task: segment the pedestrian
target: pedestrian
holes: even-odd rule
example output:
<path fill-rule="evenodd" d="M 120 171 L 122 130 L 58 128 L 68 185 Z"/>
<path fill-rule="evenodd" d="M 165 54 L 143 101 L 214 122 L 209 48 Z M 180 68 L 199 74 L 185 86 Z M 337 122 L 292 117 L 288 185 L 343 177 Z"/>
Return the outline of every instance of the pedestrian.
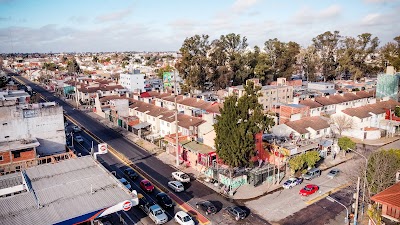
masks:
<path fill-rule="evenodd" d="M 333 156 L 334 161 L 336 157 L 336 153 L 334 151 Z"/>

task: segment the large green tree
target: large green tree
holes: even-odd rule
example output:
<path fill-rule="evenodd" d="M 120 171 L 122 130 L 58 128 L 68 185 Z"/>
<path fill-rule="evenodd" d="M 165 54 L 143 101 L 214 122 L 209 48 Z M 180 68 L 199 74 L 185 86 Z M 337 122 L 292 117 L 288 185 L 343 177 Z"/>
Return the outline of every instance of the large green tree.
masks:
<path fill-rule="evenodd" d="M 383 150 L 375 152 L 370 155 L 368 159 L 367 176 L 367 184 L 369 195 L 371 196 L 384 190 L 395 183 L 395 177 L 397 172 L 400 171 L 400 149 L 391 149 L 389 150 Z"/>
<path fill-rule="evenodd" d="M 268 57 L 268 62 L 270 63 L 272 72 L 274 76 L 274 81 L 278 77 L 284 77 L 289 79 L 293 74 L 295 70 L 294 66 L 296 62 L 296 57 L 300 52 L 300 45 L 292 41 L 287 43 L 279 41 L 276 37 L 275 39 L 270 39 L 264 43 L 264 49 Z"/>
<path fill-rule="evenodd" d="M 208 41 L 209 35 L 197 35 L 185 39 L 183 44 L 180 50 L 182 57 L 176 65 L 176 67 L 183 79 L 185 79 L 186 84 L 190 86 L 195 88 L 204 89 L 207 76 L 208 72 L 209 72 L 208 67 L 209 62 L 207 56 L 210 49 L 209 39 Z"/>
<path fill-rule="evenodd" d="M 382 61 L 383 66 L 390 65 L 394 66 L 397 71 L 400 71 L 400 36 L 398 36 L 394 38 L 394 41 L 396 42 L 390 42 L 383 46 L 380 51 L 381 55 Z"/>
<path fill-rule="evenodd" d="M 235 95 L 230 96 L 225 99 L 223 107 L 221 110 L 221 115 L 217 116 L 217 123 L 214 124 L 214 128 L 216 133 L 215 143 L 216 151 L 220 159 L 227 165 L 231 167 L 236 167 L 247 166 L 251 164 L 251 159 L 255 154 L 255 134 L 261 131 L 268 130 L 274 123 L 272 119 L 263 113 L 262 109 L 262 105 L 258 103 L 258 99 L 260 87 L 254 85 L 251 81 L 249 84 L 244 86 L 245 88 L 245 94 L 239 98 Z"/>
<path fill-rule="evenodd" d="M 338 140 L 338 145 L 343 152 L 345 152 L 342 154 L 345 154 L 348 149 L 352 149 L 354 150 L 356 145 L 350 138 L 346 137 L 340 137 Z"/>
<path fill-rule="evenodd" d="M 337 59 L 335 56 L 337 54 L 337 50 L 340 38 L 339 31 L 332 32 L 328 31 L 312 39 L 314 48 L 315 47 L 317 54 L 319 54 L 321 58 L 320 64 L 322 75 L 325 79 L 330 80 L 334 79 L 336 77 Z"/>
<path fill-rule="evenodd" d="M 356 37 L 358 38 L 351 37 L 347 37 L 343 38 L 340 42 L 340 46 L 337 52 L 339 65 L 340 65 L 340 72 L 347 73 L 351 74 L 353 79 L 358 79 L 374 71 L 373 66 L 366 63 L 366 57 L 373 58 L 379 44 L 379 40 L 377 37 L 373 37 L 370 33 L 364 33 Z"/>
<path fill-rule="evenodd" d="M 73 59 L 68 61 L 67 64 L 67 69 L 69 73 L 80 73 L 81 71 L 80 67 L 79 66 L 79 65 L 75 59 L 75 58 Z"/>

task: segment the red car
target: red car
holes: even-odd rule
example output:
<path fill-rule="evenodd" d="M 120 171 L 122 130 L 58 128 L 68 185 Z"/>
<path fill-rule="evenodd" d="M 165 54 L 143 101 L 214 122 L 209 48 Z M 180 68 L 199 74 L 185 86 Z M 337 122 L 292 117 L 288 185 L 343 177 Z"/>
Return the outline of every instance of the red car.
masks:
<path fill-rule="evenodd" d="M 303 189 L 300 190 L 299 194 L 303 196 L 307 196 L 312 194 L 319 190 L 319 187 L 317 185 L 310 184 L 306 185 Z"/>
<path fill-rule="evenodd" d="M 146 180 L 142 180 L 140 183 L 140 187 L 144 190 L 148 192 L 152 192 L 154 190 L 154 186 L 149 182 L 151 181 Z"/>

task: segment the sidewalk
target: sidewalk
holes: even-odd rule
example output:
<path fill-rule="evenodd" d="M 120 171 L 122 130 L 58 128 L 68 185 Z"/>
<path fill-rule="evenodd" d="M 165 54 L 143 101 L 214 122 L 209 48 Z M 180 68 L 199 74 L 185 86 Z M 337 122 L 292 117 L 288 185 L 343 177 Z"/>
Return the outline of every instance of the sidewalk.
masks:
<path fill-rule="evenodd" d="M 362 144 L 376 146 L 382 146 L 396 141 L 400 139 L 400 137 L 396 136 L 392 137 L 386 137 L 375 140 L 363 140 L 355 138 L 350 137 L 351 140 L 357 144 Z"/>
<path fill-rule="evenodd" d="M 211 183 L 206 181 L 204 174 L 191 167 L 181 166 L 176 167 L 175 163 L 176 161 L 175 156 L 168 153 L 154 144 L 138 137 L 137 135 L 113 124 L 112 122 L 86 109 L 86 113 L 93 118 L 97 120 L 106 126 L 116 131 L 124 136 L 129 140 L 145 149 L 146 150 L 151 153 L 160 160 L 169 165 L 177 170 L 184 172 L 188 174 L 216 192 L 219 193 L 221 192 L 220 188 Z M 267 194 L 280 189 L 282 184 L 272 184 L 268 182 L 264 182 L 264 183 L 256 187 L 249 185 L 245 185 L 241 186 L 236 190 L 234 195 L 229 197 L 229 198 L 237 200 L 247 201 L 254 200 Z M 350 159 L 354 155 L 350 154 L 346 154 L 346 157 L 339 156 L 334 159 L 328 157 L 320 166 L 321 170 L 325 170 L 334 166 L 342 163 Z M 290 174 L 287 174 L 283 180 L 289 177 Z M 68 102 L 72 105 L 74 103 Z M 84 109 L 80 111 L 85 111 Z"/>

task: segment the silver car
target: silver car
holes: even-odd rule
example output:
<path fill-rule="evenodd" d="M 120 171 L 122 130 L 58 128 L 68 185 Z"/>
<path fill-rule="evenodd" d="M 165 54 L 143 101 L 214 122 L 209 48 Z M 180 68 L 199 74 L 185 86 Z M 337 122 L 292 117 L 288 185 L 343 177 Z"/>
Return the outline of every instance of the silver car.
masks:
<path fill-rule="evenodd" d="M 180 192 L 184 191 L 184 187 L 182 183 L 178 181 L 170 181 L 169 180 L 168 185 L 174 192 Z"/>
<path fill-rule="evenodd" d="M 336 168 L 335 168 L 331 170 L 330 170 L 328 174 L 327 173 L 327 177 L 332 179 L 337 176 L 339 175 L 340 170 Z"/>

